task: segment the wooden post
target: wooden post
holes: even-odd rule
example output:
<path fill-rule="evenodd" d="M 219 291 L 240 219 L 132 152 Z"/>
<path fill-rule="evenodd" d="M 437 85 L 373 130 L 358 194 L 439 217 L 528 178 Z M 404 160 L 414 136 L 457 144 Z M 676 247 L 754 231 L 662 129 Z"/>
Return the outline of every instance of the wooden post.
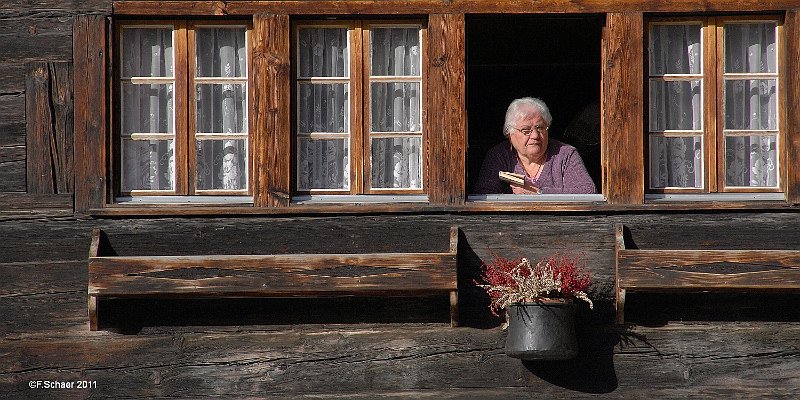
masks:
<path fill-rule="evenodd" d="M 285 207 L 289 205 L 290 197 L 290 147 L 291 138 L 290 109 L 290 28 L 288 15 L 258 14 L 254 16 L 253 53 L 253 106 L 250 121 L 251 136 L 255 142 L 254 173 L 255 182 L 254 201 L 256 207 Z"/>
<path fill-rule="evenodd" d="M 791 204 L 800 204 L 800 115 L 798 111 L 800 107 L 800 8 L 787 11 L 785 20 L 783 44 L 785 42 L 785 52 L 783 69 L 781 73 L 785 76 L 786 88 L 784 92 L 786 96 L 786 107 L 780 110 L 785 116 L 785 123 L 786 153 L 787 159 L 785 164 L 787 168 L 785 189 L 786 193 L 786 201 Z"/>
<path fill-rule="evenodd" d="M 27 192 L 34 194 L 63 194 L 72 192 L 73 137 L 73 113 L 72 64 L 64 62 L 31 62 L 26 65 L 26 108 L 27 138 L 26 142 L 27 158 L 26 166 L 27 172 Z"/>
<path fill-rule="evenodd" d="M 107 104 L 106 60 L 107 38 L 107 22 L 105 17 L 100 15 L 78 15 L 73 18 L 73 44 L 75 108 L 74 117 L 75 161 L 75 213 L 84 213 L 90 209 L 104 207 L 106 199 L 106 150 L 109 142 L 107 138 L 108 115 Z"/>
<path fill-rule="evenodd" d="M 623 12 L 607 14 L 604 42 L 603 86 L 602 90 L 603 96 L 602 132 L 603 150 L 604 192 L 609 204 L 642 204 L 644 200 L 644 135 L 643 42 L 643 16 L 641 12 Z"/>
<path fill-rule="evenodd" d="M 427 87 L 422 89 L 427 96 L 427 136 L 428 150 L 426 155 L 428 168 L 426 185 L 430 204 L 460 205 L 465 202 L 466 182 L 466 127 L 465 62 L 465 21 L 464 14 L 433 14 L 429 16 L 428 37 L 428 69 Z"/>

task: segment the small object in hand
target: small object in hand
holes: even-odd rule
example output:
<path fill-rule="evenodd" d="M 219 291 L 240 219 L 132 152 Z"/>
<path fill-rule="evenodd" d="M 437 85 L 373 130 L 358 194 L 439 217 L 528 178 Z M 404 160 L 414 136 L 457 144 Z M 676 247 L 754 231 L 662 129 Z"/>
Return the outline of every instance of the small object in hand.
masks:
<path fill-rule="evenodd" d="M 510 172 L 499 171 L 499 178 L 507 182 L 512 183 L 519 185 L 525 185 L 526 183 L 523 175 Z"/>
<path fill-rule="evenodd" d="M 503 171 L 499 171 L 498 175 L 500 179 L 514 185 L 521 187 L 537 194 L 541 193 L 540 189 L 527 183 L 523 175 L 510 172 Z"/>

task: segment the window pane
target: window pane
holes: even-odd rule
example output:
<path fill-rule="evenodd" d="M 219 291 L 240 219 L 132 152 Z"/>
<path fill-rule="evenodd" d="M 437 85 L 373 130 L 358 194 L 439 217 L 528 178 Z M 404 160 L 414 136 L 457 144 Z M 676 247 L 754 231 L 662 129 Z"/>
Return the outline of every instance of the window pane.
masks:
<path fill-rule="evenodd" d="M 377 138 L 372 140 L 372 158 L 371 162 L 372 188 L 393 188 L 418 189 L 422 187 L 422 170 L 421 165 L 422 143 L 421 137 L 401 137 L 397 138 Z"/>
<path fill-rule="evenodd" d="M 197 77 L 247 77 L 246 59 L 247 60 L 245 37 L 245 28 L 198 28 L 196 32 L 196 45 Z"/>
<path fill-rule="evenodd" d="M 727 136 L 725 140 L 726 168 L 725 174 L 727 186 L 762 187 L 777 187 L 777 139 L 776 135 L 756 135 L 752 136 Z"/>
<path fill-rule="evenodd" d="M 347 28 L 300 28 L 299 33 L 299 39 L 298 53 L 300 73 L 300 77 L 347 77 L 349 69 L 349 55 L 347 35 Z"/>
<path fill-rule="evenodd" d="M 122 121 L 123 133 L 172 133 L 174 123 L 173 84 L 137 84 L 123 83 L 122 88 Z"/>
<path fill-rule="evenodd" d="M 299 84 L 298 100 L 299 104 L 299 132 L 305 133 L 318 132 L 325 132 L 340 133 L 349 131 L 349 89 L 348 84 L 342 83 L 334 84 Z"/>
<path fill-rule="evenodd" d="M 687 81 L 672 81 L 650 80 L 650 94 L 649 102 L 650 106 L 650 131 L 679 130 L 702 130 L 702 122 L 703 114 L 701 90 L 701 80 Z"/>
<path fill-rule="evenodd" d="M 376 76 L 421 76 L 421 56 L 419 38 L 419 28 L 413 27 L 411 28 L 373 28 L 371 40 L 371 75 Z"/>
<path fill-rule="evenodd" d="M 777 102 L 776 79 L 764 79 L 762 80 L 726 80 L 725 85 L 725 129 L 760 130 L 777 130 Z"/>
<path fill-rule="evenodd" d="M 242 133 L 247 131 L 247 107 L 244 84 L 196 84 L 197 124 L 196 131 L 202 133 Z"/>
<path fill-rule="evenodd" d="M 420 98 L 421 90 L 421 82 L 399 82 L 395 83 L 373 82 L 371 86 L 371 128 L 373 132 L 421 132 Z"/>
<path fill-rule="evenodd" d="M 298 190 L 321 189 L 349 189 L 349 154 L 348 150 L 349 140 L 345 139 L 322 139 L 300 138 L 298 142 L 298 151 L 299 167 Z"/>
<path fill-rule="evenodd" d="M 197 179 L 196 186 L 198 190 L 247 190 L 247 140 L 243 139 L 235 140 L 197 140 L 196 145 L 197 169 Z"/>
<path fill-rule="evenodd" d="M 173 77 L 173 56 L 172 29 L 166 28 L 127 28 L 122 30 L 122 76 L 127 77 Z"/>
<path fill-rule="evenodd" d="M 125 140 L 123 141 L 122 168 L 122 191 L 127 192 L 134 190 L 173 190 L 174 174 L 174 146 L 172 140 Z"/>
<path fill-rule="evenodd" d="M 702 136 L 671 137 L 650 135 L 650 187 L 655 188 L 677 187 L 686 188 L 703 188 L 703 159 Z"/>
<path fill-rule="evenodd" d="M 700 39 L 701 25 L 652 25 L 650 32 L 649 67 L 651 75 L 676 74 L 702 74 L 701 63 L 701 44 Z"/>
<path fill-rule="evenodd" d="M 725 72 L 734 73 L 777 73 L 776 25 L 773 21 L 768 23 L 737 23 L 725 25 Z"/>

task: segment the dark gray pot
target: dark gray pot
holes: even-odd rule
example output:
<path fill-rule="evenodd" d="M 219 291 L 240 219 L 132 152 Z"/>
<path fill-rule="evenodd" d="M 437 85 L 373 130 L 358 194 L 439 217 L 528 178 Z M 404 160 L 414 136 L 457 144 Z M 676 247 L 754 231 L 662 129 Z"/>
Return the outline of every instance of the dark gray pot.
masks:
<path fill-rule="evenodd" d="M 574 358 L 578 353 L 577 340 L 574 325 L 574 317 L 576 305 L 570 302 L 544 302 L 540 303 L 524 303 L 510 305 L 507 309 L 509 325 L 505 351 L 508 356 L 528 360 L 562 360 Z"/>

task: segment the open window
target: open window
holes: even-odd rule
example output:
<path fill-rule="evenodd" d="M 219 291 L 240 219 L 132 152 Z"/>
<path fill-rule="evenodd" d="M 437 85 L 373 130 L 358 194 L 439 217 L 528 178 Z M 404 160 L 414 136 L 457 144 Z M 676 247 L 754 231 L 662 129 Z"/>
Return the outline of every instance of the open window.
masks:
<path fill-rule="evenodd" d="M 655 19 L 649 22 L 647 32 L 647 88 L 649 93 L 646 147 L 648 199 L 702 199 L 716 193 L 740 193 L 736 195 L 715 195 L 710 197 L 772 199 L 783 200 L 784 154 L 785 133 L 783 125 L 780 29 L 782 24 L 776 17 L 727 17 Z"/>
<path fill-rule="evenodd" d="M 469 15 L 466 20 L 468 141 L 467 176 L 467 187 L 470 201 L 603 201 L 603 195 L 476 195 L 473 191 L 484 157 L 492 147 L 504 141 L 503 129 L 505 113 L 512 100 L 523 97 L 538 97 L 546 103 L 553 117 L 553 122 L 549 129 L 549 137 L 573 146 L 577 149 L 598 191 L 602 188 L 600 120 L 601 54 L 601 41 L 604 18 L 598 15 L 516 15 Z"/>
<path fill-rule="evenodd" d="M 293 28 L 294 119 L 293 150 L 293 201 L 333 201 L 338 197 L 350 202 L 358 195 L 387 199 L 384 195 L 425 200 L 426 150 L 424 79 L 424 24 L 418 21 L 397 20 L 387 21 L 298 21 Z"/>
<path fill-rule="evenodd" d="M 117 201 L 160 201 L 171 198 L 205 197 L 201 201 L 230 197 L 252 201 L 250 178 L 252 169 L 250 154 L 252 143 L 248 126 L 250 66 L 248 40 L 250 25 L 242 22 L 150 21 L 133 22 L 119 22 L 117 30 L 117 66 L 113 165 Z"/>

